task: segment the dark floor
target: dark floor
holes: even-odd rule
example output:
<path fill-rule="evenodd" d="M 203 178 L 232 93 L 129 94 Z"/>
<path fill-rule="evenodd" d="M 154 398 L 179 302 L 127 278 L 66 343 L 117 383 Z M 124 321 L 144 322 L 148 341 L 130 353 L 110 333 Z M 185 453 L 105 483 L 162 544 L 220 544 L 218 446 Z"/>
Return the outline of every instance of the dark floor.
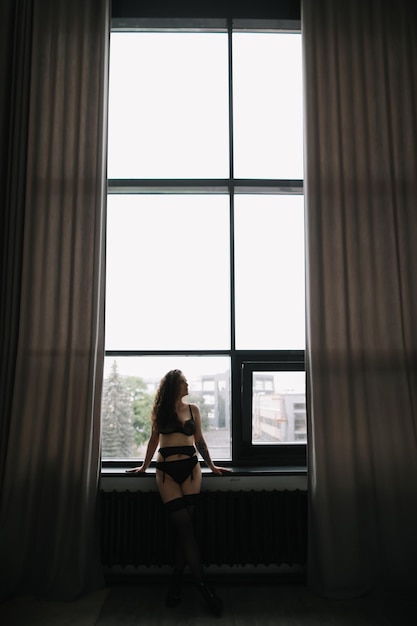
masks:
<path fill-rule="evenodd" d="M 406 594 L 395 595 L 390 593 L 347 600 L 330 600 L 319 597 L 308 590 L 304 584 L 296 583 L 286 584 L 275 582 L 258 583 L 246 581 L 238 584 L 231 582 L 221 582 L 216 585 L 217 592 L 223 601 L 223 613 L 220 619 L 212 616 L 194 587 L 190 583 L 184 586 L 183 600 L 180 606 L 167 608 L 164 601 L 166 589 L 164 581 L 115 584 L 72 603 L 46 602 L 28 598 L 15 599 L 0 605 L 0 625 L 5 626 L 161 626 L 187 625 L 201 626 L 214 624 L 232 626 L 315 626 L 322 625 L 341 626 L 415 626 L 417 622 L 417 599 Z"/>
<path fill-rule="evenodd" d="M 295 584 L 283 585 L 271 584 L 256 584 L 252 582 L 238 585 L 222 583 L 216 586 L 217 593 L 223 599 L 223 615 L 219 618 L 212 617 L 199 594 L 193 586 L 187 585 L 184 590 L 184 597 L 181 605 L 173 609 L 166 608 L 164 604 L 165 589 L 158 585 L 112 587 L 104 605 L 96 626 L 106 626 L 146 624 L 146 626 L 199 625 L 212 624 L 240 626 L 311 626 L 326 624 L 333 626 L 415 626 L 417 622 L 417 604 L 413 598 L 403 598 L 399 601 L 393 597 L 373 598 L 369 597 L 352 600 L 331 600 L 320 598 L 308 590 L 305 585 Z"/>

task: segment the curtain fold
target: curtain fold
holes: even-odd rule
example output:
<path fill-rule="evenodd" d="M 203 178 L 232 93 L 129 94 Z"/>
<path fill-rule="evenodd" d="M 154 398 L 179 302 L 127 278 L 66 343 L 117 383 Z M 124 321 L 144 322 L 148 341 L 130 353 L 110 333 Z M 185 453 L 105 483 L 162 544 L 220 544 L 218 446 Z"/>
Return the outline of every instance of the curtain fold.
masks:
<path fill-rule="evenodd" d="M 30 45 L 24 72 L 6 85 L 27 106 L 18 120 L 12 107 L 2 109 L 3 120 L 9 115 L 11 143 L 26 161 L 21 165 L 9 153 L 7 162 L 9 178 L 17 177 L 15 187 L 20 190 L 19 203 L 8 196 L 5 209 L 11 220 L 17 219 L 15 211 L 20 210 L 21 245 L 17 234 L 15 248 L 22 251 L 21 259 L 15 260 L 19 297 L 8 289 L 2 309 L 9 313 L 19 311 L 14 356 L 12 349 L 7 361 L 16 363 L 11 375 L 1 446 L 4 453 L 0 522 L 1 597 L 22 591 L 69 599 L 102 584 L 96 509 L 100 471 L 100 414 L 104 343 L 104 303 L 107 88 L 109 30 L 109 6 L 107 0 L 22 0 L 6 3 L 8 8 L 15 5 L 28 16 L 23 29 L 18 15 L 10 9 L 9 18 L 19 25 L 10 36 L 8 54 Z M 19 122 L 26 130 L 13 145 Z"/>
<path fill-rule="evenodd" d="M 353 0 L 345 3 L 319 0 L 302 4 L 302 20 L 305 90 L 307 288 L 307 371 L 309 407 L 309 585 L 327 596 L 354 596 L 376 587 L 405 588 L 416 585 L 417 547 L 417 328 L 417 256 L 414 249 L 417 233 L 417 9 L 415 3 Z"/>
<path fill-rule="evenodd" d="M 32 0 L 18 3 L 7 2 L 2 9 L 2 19 L 0 26 L 0 203 L 0 345 L 0 494 L 2 489 L 8 438 L 13 385 L 16 363 L 20 301 L 24 212 L 24 187 L 21 183 L 25 178 L 27 155 L 27 145 L 32 12 Z M 15 45 L 17 41 L 21 42 L 20 46 Z"/>

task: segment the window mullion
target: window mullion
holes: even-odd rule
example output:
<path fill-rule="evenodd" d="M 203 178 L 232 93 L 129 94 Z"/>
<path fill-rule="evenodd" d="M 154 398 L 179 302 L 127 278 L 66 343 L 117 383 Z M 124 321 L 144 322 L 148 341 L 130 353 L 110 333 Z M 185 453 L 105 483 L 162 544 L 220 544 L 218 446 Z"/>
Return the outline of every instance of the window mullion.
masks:
<path fill-rule="evenodd" d="M 238 408 L 240 404 L 239 391 L 239 371 L 235 368 L 236 362 L 234 357 L 236 348 L 235 315 L 235 262 L 234 239 L 234 196 L 235 192 L 234 183 L 234 136 L 233 113 L 233 26 L 232 19 L 228 17 L 228 52 L 229 100 L 229 196 L 230 218 L 230 228 L 229 232 L 230 242 L 230 318 L 231 322 L 230 327 L 231 337 L 230 341 L 231 353 L 231 426 L 232 458 L 236 457 L 236 442 L 240 440 L 239 427 L 239 422 L 237 418 Z"/>

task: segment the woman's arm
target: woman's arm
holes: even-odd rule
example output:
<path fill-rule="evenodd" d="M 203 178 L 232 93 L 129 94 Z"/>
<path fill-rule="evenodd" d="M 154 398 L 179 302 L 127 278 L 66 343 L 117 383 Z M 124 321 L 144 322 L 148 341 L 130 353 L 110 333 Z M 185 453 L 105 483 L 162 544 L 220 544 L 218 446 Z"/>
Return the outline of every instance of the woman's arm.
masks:
<path fill-rule="evenodd" d="M 214 466 L 206 443 L 204 438 L 202 434 L 201 434 L 195 441 L 197 449 L 201 455 L 205 462 L 208 467 L 213 470 Z"/>
<path fill-rule="evenodd" d="M 194 419 L 196 427 L 195 440 L 195 444 L 198 451 L 200 453 L 206 464 L 213 473 L 221 475 L 226 472 L 230 472 L 231 470 L 226 468 L 220 467 L 215 465 L 212 460 L 205 440 L 203 435 L 201 417 L 199 409 L 197 405 L 193 404 L 192 407 Z"/>
<path fill-rule="evenodd" d="M 159 442 L 159 433 L 153 429 L 150 438 L 148 442 L 146 451 L 145 458 L 141 466 L 133 468 L 125 471 L 130 472 L 140 473 L 145 472 L 149 465 L 154 455 Z"/>

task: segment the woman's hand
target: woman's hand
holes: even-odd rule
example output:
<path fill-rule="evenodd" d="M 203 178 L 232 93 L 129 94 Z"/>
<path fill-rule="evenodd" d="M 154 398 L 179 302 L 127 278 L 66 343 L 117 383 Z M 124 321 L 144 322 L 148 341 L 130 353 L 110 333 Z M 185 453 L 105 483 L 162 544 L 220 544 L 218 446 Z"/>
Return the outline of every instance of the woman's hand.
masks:
<path fill-rule="evenodd" d="M 146 468 L 142 463 L 142 465 L 138 467 L 132 468 L 126 470 L 126 473 L 144 473 L 146 472 Z"/>
<path fill-rule="evenodd" d="M 210 468 L 213 473 L 217 475 L 222 475 L 225 473 L 230 473 L 233 471 L 229 468 L 225 468 L 223 467 L 217 466 L 213 464 Z"/>

